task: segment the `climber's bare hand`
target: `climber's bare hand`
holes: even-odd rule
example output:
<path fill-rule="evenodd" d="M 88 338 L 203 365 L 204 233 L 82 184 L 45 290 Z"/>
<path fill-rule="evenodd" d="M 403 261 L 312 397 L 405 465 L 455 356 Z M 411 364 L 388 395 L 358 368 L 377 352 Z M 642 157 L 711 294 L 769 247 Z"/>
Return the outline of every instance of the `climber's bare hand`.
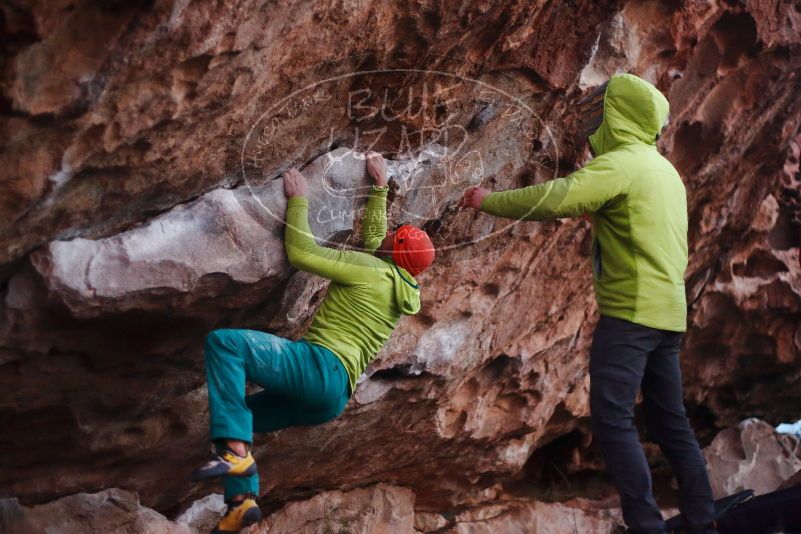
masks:
<path fill-rule="evenodd" d="M 305 197 L 307 192 L 307 183 L 305 177 L 294 167 L 286 171 L 283 176 L 284 184 L 284 190 L 286 198 L 299 197 Z"/>
<path fill-rule="evenodd" d="M 484 198 L 492 192 L 490 190 L 477 186 L 471 186 L 464 192 L 463 196 L 458 205 L 460 208 L 464 208 L 471 207 L 469 208 L 479 209 Z"/>
<path fill-rule="evenodd" d="M 386 163 L 382 155 L 376 152 L 371 151 L 366 153 L 366 169 L 368 174 L 372 179 L 375 185 L 379 187 L 383 187 L 387 185 L 388 180 L 387 176 L 388 172 Z"/>

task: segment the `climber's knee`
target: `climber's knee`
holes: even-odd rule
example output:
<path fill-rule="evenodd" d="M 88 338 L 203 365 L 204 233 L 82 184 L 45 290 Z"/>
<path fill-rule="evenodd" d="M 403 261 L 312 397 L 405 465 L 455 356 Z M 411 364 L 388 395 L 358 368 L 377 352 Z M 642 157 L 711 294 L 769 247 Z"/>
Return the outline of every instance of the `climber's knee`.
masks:
<path fill-rule="evenodd" d="M 238 352 L 238 345 L 239 331 L 232 329 L 216 329 L 209 333 L 205 338 L 204 349 L 206 359 L 215 358 L 227 355 L 236 355 Z"/>

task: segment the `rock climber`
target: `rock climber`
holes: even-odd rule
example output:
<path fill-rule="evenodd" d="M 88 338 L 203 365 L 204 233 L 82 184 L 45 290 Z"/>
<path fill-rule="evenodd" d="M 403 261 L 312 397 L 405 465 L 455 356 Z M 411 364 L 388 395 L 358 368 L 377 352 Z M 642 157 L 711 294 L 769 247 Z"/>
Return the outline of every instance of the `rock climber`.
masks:
<path fill-rule="evenodd" d="M 652 84 L 632 74 L 620 74 L 612 77 L 593 99 L 581 103 L 585 113 L 583 124 L 594 159 L 569 176 L 516 190 L 494 192 L 475 186 L 466 190 L 459 204 L 497 216 L 526 220 L 541 220 L 589 215 L 593 230 L 592 267 L 600 318 L 594 332 L 589 363 L 592 431 L 620 497 L 624 520 L 632 534 L 664 532 L 664 520 L 653 496 L 650 470 L 633 419 L 638 391 L 642 390 L 649 436 L 660 445 L 678 480 L 681 510 L 688 533 L 715 533 L 713 500 L 705 461 L 684 410 L 679 354 L 682 334 L 686 329 L 686 305 L 684 275 L 688 260 L 686 191 L 679 175 L 669 161 L 658 153 L 655 143 L 668 118 L 669 102 Z"/>
<path fill-rule="evenodd" d="M 366 153 L 366 169 L 373 182 L 363 219 L 363 251 L 334 249 L 318 246 L 309 228 L 306 180 L 298 170 L 292 168 L 283 175 L 284 191 L 287 198 L 285 245 L 287 257 L 293 267 L 332 280 L 327 293 L 303 339 L 293 341 L 264 332 L 242 329 L 222 329 L 211 332 L 205 339 L 205 358 L 210 416 L 210 434 L 216 450 L 211 460 L 192 473 L 192 481 L 222 477 L 227 511 L 214 532 L 219 533 L 237 532 L 262 518 L 256 500 L 259 489 L 258 471 L 251 450 L 253 432 L 266 433 L 289 427 L 321 424 L 336 418 L 344 409 L 359 377 L 387 340 L 402 315 L 413 315 L 420 310 L 419 286 L 415 278 L 431 264 L 435 255 L 432 243 L 425 231 L 406 224 L 387 234 L 386 198 L 388 188 L 387 165 L 380 153 Z M 264 389 L 246 396 L 245 388 L 247 380 Z"/>

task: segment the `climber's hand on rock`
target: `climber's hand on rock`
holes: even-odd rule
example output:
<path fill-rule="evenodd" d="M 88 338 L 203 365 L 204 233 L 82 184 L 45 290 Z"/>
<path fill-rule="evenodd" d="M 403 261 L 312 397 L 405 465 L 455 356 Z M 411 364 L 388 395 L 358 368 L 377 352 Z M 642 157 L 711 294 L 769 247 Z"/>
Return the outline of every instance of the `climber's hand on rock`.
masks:
<path fill-rule="evenodd" d="M 368 174 L 372 179 L 375 185 L 379 187 L 383 187 L 387 185 L 388 180 L 387 176 L 388 172 L 386 163 L 382 155 L 376 152 L 371 151 L 366 153 L 366 169 Z"/>
<path fill-rule="evenodd" d="M 284 190 L 286 198 L 299 197 L 306 197 L 307 185 L 305 177 L 295 168 L 291 168 L 285 172 L 283 176 L 284 184 Z"/>
<path fill-rule="evenodd" d="M 477 186 L 471 186 L 464 192 L 463 196 L 458 205 L 460 208 L 464 208 L 468 207 L 476 209 L 480 209 L 481 203 L 486 196 L 492 192 L 490 190 Z"/>

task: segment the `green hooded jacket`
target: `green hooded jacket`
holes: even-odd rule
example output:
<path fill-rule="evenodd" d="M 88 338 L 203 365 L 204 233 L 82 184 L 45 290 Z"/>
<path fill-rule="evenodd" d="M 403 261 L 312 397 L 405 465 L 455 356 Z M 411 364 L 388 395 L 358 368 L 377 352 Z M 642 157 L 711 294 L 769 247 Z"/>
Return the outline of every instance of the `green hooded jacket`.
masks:
<path fill-rule="evenodd" d="M 394 264 L 391 259 L 384 259 L 372 255 L 387 234 L 386 203 L 387 187 L 372 187 L 363 219 L 364 248 L 367 252 L 334 249 L 318 246 L 308 225 L 308 200 L 303 197 L 293 197 L 288 200 L 286 217 L 285 248 L 290 264 L 297 269 L 316 274 L 332 281 L 304 339 L 328 348 L 341 360 L 349 375 L 351 391 L 355 390 L 357 380 L 390 336 L 402 315 L 413 315 L 420 310 L 419 290 L 415 279 L 404 269 Z"/>
<path fill-rule="evenodd" d="M 686 304 L 684 275 L 688 260 L 686 191 L 679 175 L 670 162 L 658 153 L 655 142 L 668 117 L 669 107 L 667 99 L 651 84 L 629 73 L 612 76 L 605 93 L 603 123 L 589 138 L 595 157 L 586 166 L 566 177 L 521 189 L 488 194 L 480 205 L 482 210 L 493 215 L 529 220 L 574 217 L 587 213 L 592 214 L 594 286 L 600 313 L 654 328 L 672 331 L 686 331 Z"/>

